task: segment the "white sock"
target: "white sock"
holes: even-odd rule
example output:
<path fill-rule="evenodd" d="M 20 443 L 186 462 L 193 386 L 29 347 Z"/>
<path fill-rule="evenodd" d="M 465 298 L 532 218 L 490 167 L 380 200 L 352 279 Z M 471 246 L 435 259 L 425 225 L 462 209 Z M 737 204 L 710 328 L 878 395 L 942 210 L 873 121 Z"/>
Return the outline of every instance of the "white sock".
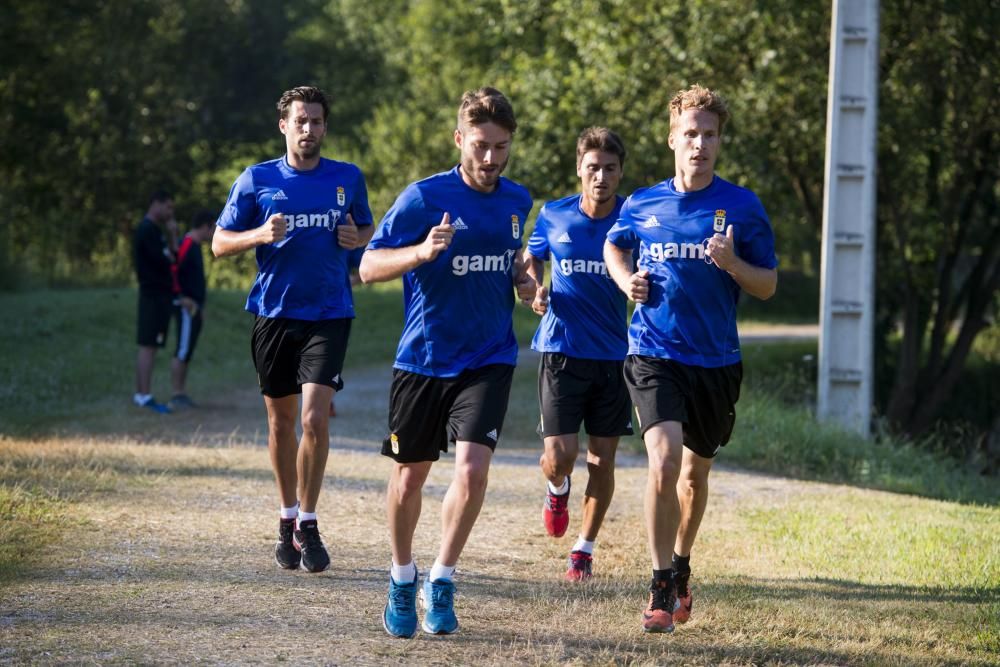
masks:
<path fill-rule="evenodd" d="M 391 567 L 391 577 L 396 583 L 405 584 L 410 583 L 416 580 L 417 572 L 415 562 L 411 560 L 410 564 L 404 565 L 397 565 L 393 560 Z"/>
<path fill-rule="evenodd" d="M 566 494 L 569 490 L 569 476 L 567 475 L 564 479 L 564 481 L 560 487 L 555 487 L 551 482 L 547 482 L 548 488 L 550 492 L 556 495 L 562 495 Z"/>
<path fill-rule="evenodd" d="M 141 406 L 145 405 L 149 401 L 153 399 L 153 395 L 151 394 L 134 393 L 133 400 L 136 405 Z"/>
<path fill-rule="evenodd" d="M 298 525 L 300 526 L 302 522 L 307 521 L 313 520 L 313 521 L 317 520 L 317 512 L 306 512 L 299 509 L 298 514 Z"/>
<path fill-rule="evenodd" d="M 297 503 L 291 507 L 280 506 L 280 518 L 286 520 L 291 519 L 295 519 L 298 515 L 299 507 L 299 503 Z"/>
<path fill-rule="evenodd" d="M 571 551 L 582 551 L 592 555 L 594 549 L 595 543 L 594 541 L 589 541 L 585 540 L 583 536 L 580 536 L 574 545 Z"/>
<path fill-rule="evenodd" d="M 456 567 L 454 566 L 446 566 L 441 564 L 436 560 L 428 576 L 430 581 L 435 581 L 441 579 L 446 579 L 450 580 L 454 578 Z"/>

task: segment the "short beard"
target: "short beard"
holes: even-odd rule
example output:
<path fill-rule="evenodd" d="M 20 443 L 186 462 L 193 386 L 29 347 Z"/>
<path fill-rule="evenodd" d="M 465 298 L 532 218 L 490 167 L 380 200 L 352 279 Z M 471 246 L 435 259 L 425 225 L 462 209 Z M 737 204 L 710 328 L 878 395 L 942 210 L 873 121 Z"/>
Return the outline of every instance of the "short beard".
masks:
<path fill-rule="evenodd" d="M 463 161 L 461 165 L 463 171 L 468 174 L 471 179 L 481 186 L 485 187 L 488 186 L 495 188 L 498 184 L 500 176 L 504 173 L 510 157 L 497 167 L 498 168 L 494 174 L 494 180 L 490 183 L 480 183 L 479 176 L 473 160 Z"/>

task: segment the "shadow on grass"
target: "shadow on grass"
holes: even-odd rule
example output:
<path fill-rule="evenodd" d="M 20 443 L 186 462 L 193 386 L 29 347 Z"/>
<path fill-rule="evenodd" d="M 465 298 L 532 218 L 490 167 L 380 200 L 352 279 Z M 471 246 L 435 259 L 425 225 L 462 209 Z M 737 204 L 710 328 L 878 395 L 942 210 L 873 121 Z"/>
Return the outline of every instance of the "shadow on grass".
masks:
<path fill-rule="evenodd" d="M 947 586 L 937 587 L 896 584 L 867 584 L 845 579 L 817 578 L 776 578 L 720 577 L 713 581 L 697 584 L 698 596 L 718 601 L 745 602 L 749 600 L 774 602 L 813 599 L 853 603 L 898 601 L 925 604 L 948 602 L 968 604 L 1000 603 L 1000 587 L 981 588 Z M 637 574 L 634 580 L 597 577 L 584 586 L 562 582 L 529 582 L 508 578 L 467 572 L 463 579 L 463 586 L 479 594 L 513 598 L 533 597 L 540 600 L 565 597 L 569 593 L 585 601 L 602 601 L 631 598 L 644 599 L 648 591 L 648 582 Z"/>

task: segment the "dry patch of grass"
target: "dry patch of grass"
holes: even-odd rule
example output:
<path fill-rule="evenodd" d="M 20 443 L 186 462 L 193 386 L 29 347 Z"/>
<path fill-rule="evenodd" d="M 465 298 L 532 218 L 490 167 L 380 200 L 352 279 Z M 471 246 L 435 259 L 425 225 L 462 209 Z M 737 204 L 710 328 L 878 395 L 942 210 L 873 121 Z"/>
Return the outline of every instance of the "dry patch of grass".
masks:
<path fill-rule="evenodd" d="M 542 483 L 535 451 L 502 443 L 493 469 L 486 506 L 459 566 L 457 607 L 462 632 L 450 638 L 391 639 L 381 627 L 389 556 L 382 498 L 389 466 L 370 437 L 355 437 L 375 430 L 358 397 L 344 401 L 332 429 L 336 438 L 320 508 L 321 527 L 334 559 L 331 571 L 317 575 L 279 570 L 272 561 L 276 507 L 266 450 L 248 440 L 190 442 L 190 438 L 152 442 L 79 440 L 0 441 L 0 489 L 21 504 L 3 502 L 3 545 L 33 539 L 40 512 L 52 512 L 46 537 L 25 556 L 28 562 L 1 584 L 0 662 L 395 664 L 995 664 L 1000 646 L 1000 510 L 724 470 L 714 473 L 711 503 L 694 557 L 695 614 L 672 636 L 645 636 L 638 630 L 649 566 L 640 504 L 645 472 L 641 457 L 621 456 L 617 493 L 595 555 L 596 578 L 587 586 L 572 586 L 559 581 L 574 531 L 558 541 L 545 536 L 540 524 Z M 418 567 L 426 571 L 436 552 L 441 501 L 453 467 L 445 459 L 430 474 L 416 546 Z"/>

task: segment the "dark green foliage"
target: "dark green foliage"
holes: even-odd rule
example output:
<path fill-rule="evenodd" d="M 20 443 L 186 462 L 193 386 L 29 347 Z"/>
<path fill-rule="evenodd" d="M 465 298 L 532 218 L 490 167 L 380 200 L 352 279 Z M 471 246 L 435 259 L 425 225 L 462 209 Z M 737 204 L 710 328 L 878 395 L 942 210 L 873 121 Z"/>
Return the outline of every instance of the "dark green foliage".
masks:
<path fill-rule="evenodd" d="M 359 163 L 366 173 L 375 215 L 380 217 L 406 183 L 453 166 L 455 109 L 462 90 L 490 84 L 507 92 L 521 121 L 507 175 L 526 184 L 540 203 L 576 190 L 574 139 L 586 125 L 605 124 L 622 134 L 629 151 L 622 188 L 627 192 L 671 175 L 674 161 L 666 146 L 669 97 L 696 81 L 724 92 L 733 111 L 719 165 L 721 175 L 758 192 L 771 217 L 782 262 L 778 296 L 769 304 L 744 303 L 744 317 L 758 320 L 815 321 L 821 225 L 830 3 L 636 0 L 426 0 L 404 3 L 333 0 L 200 2 L 196 0 L 71 0 L 59 3 L 6 3 L 0 9 L 0 155 L 0 289 L 48 285 L 126 285 L 130 280 L 129 235 L 155 188 L 174 189 L 182 223 L 199 207 L 221 208 L 230 185 L 245 166 L 282 153 L 273 103 L 284 89 L 306 82 L 322 86 L 333 98 L 326 155 Z M 970 381 L 963 368 L 979 334 L 996 327 L 1000 273 L 1000 183 L 998 94 L 1000 5 L 996 0 L 881 3 L 877 296 L 878 411 L 894 425 L 916 436 L 953 411 L 955 388 Z M 250 253 L 209 266 L 210 285 L 245 290 L 255 271 Z M 996 359 L 974 371 L 982 387 L 999 385 Z"/>

